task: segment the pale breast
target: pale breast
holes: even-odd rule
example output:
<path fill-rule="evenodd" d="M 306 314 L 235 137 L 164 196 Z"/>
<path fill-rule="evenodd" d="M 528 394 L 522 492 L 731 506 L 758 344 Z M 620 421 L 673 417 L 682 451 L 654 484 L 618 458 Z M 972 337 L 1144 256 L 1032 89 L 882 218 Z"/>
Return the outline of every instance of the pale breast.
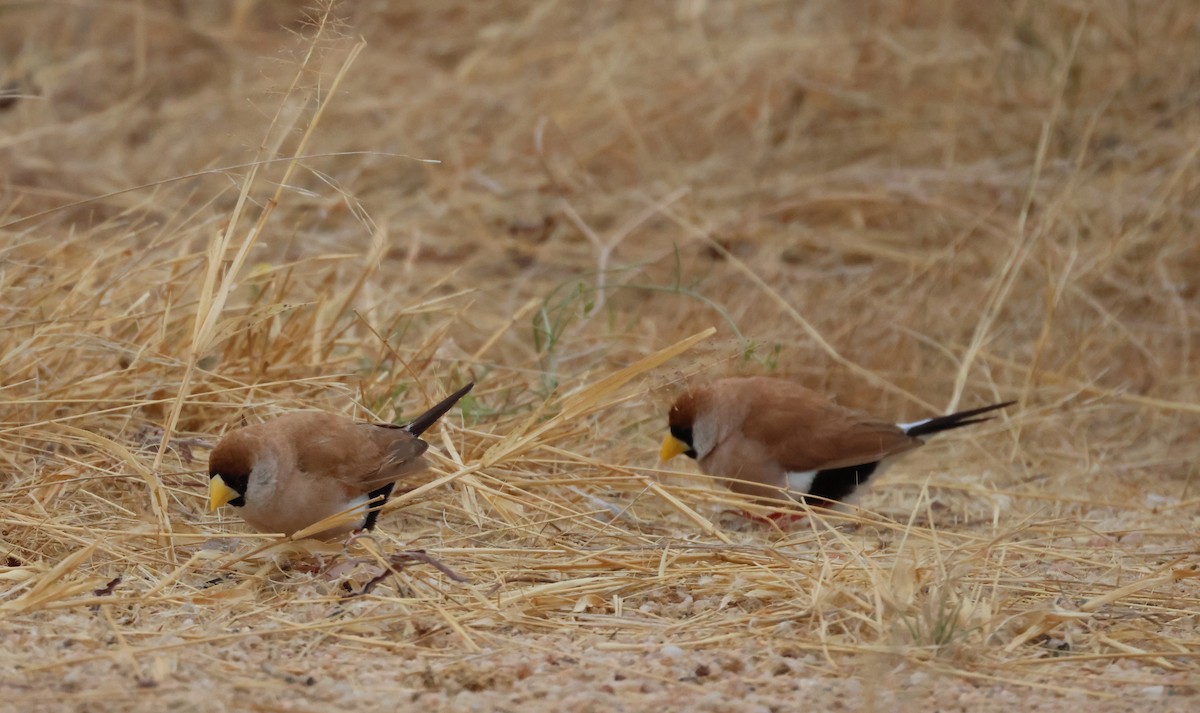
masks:
<path fill-rule="evenodd" d="M 344 485 L 335 480 L 320 478 L 305 478 L 301 484 L 292 483 L 290 487 L 276 487 L 268 499 L 249 497 L 240 514 L 249 525 L 260 531 L 286 534 L 290 535 L 324 519 L 350 509 L 358 508 L 362 511 L 352 520 L 337 528 L 324 532 L 319 536 L 331 536 L 351 531 L 359 527 L 366 513 L 365 506 L 367 496 L 349 492 Z"/>
<path fill-rule="evenodd" d="M 705 456 L 698 461 L 703 472 L 724 479 L 724 484 L 735 492 L 760 498 L 783 499 L 787 497 L 778 489 L 787 486 L 784 471 L 760 442 L 744 438 L 730 438 L 718 444 Z"/>

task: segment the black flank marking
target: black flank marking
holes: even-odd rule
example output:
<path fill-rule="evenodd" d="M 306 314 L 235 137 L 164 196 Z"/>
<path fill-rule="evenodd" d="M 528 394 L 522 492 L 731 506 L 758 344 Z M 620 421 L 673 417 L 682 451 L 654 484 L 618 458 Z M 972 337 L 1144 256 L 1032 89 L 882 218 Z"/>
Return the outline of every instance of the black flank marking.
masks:
<path fill-rule="evenodd" d="M 879 461 L 853 466 L 821 470 L 816 475 L 811 485 L 808 496 L 803 498 L 806 503 L 815 506 L 831 506 L 833 501 L 842 501 L 851 494 L 860 486 L 866 483 L 876 470 Z"/>
<path fill-rule="evenodd" d="M 974 417 L 1015 404 L 1015 400 L 960 412 L 931 419 L 913 426 L 906 431 L 907 436 L 919 437 L 991 420 L 994 417 L 982 418 L 974 418 Z"/>
<path fill-rule="evenodd" d="M 390 483 L 370 492 L 368 496 L 372 503 L 364 521 L 363 529 L 368 530 L 374 529 L 379 514 L 392 493 L 395 483 Z"/>

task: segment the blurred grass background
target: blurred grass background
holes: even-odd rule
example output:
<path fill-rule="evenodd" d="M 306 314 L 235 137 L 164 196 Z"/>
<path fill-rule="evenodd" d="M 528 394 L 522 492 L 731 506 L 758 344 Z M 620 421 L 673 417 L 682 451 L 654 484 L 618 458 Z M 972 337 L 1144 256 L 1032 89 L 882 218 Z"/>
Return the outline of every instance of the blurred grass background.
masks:
<path fill-rule="evenodd" d="M 1196 692 L 1195 566 L 1200 244 L 1195 235 L 1200 139 L 1200 5 L 1150 2 L 637 2 L 349 3 L 307 8 L 272 0 L 13 3 L 0 6 L 0 478 L 4 697 L 16 707 L 206 710 L 250 698 L 261 710 L 413 705 L 615 710 L 688 704 L 694 710 L 783 710 L 801 699 L 823 708 L 1006 706 L 1023 699 L 1188 710 Z M 668 403 L 685 381 L 738 373 L 783 374 L 897 421 L 1013 397 L 1022 402 L 1007 420 L 939 440 L 887 474 L 854 509 L 779 531 L 728 514 L 743 504 L 685 464 L 664 473 L 654 461 Z M 396 500 L 376 539 L 294 563 L 203 508 L 207 444 L 236 424 L 302 406 L 401 420 L 472 377 L 481 385 L 432 440 L 443 458 Z M 356 598 L 397 550 L 423 547 L 471 581 L 461 586 L 414 566 Z M 712 325 L 715 337 L 679 345 Z"/>

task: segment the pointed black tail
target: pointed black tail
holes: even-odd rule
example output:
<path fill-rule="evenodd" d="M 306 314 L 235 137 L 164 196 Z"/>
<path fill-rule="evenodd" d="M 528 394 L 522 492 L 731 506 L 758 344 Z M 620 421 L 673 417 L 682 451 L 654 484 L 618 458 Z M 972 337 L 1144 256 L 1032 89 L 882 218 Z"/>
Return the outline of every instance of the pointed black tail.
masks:
<path fill-rule="evenodd" d="M 403 427 L 414 436 L 419 436 L 436 422 L 474 387 L 473 381 L 457 391 Z"/>
<path fill-rule="evenodd" d="M 977 416 L 1015 404 L 1015 400 L 933 418 L 912 424 L 905 431 L 907 435 L 914 437 L 920 437 L 977 423 L 991 420 L 995 417 L 975 418 Z"/>

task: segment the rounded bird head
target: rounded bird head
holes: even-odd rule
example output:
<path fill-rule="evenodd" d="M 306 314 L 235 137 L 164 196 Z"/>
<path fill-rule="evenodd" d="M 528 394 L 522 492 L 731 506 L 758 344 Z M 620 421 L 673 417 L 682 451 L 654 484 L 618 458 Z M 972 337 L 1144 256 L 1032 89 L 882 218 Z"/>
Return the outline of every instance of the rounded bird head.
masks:
<path fill-rule="evenodd" d="M 212 452 L 209 461 L 209 503 L 211 512 L 226 504 L 238 507 L 246 506 L 245 497 L 254 463 L 251 450 L 238 440 L 227 438 L 222 440 Z"/>
<path fill-rule="evenodd" d="M 661 447 L 660 458 L 664 463 L 681 454 L 694 459 L 698 457 L 694 441 L 694 431 L 697 415 L 699 398 L 695 392 L 689 391 L 679 396 L 669 410 L 668 417 L 669 432 L 665 437 Z"/>

